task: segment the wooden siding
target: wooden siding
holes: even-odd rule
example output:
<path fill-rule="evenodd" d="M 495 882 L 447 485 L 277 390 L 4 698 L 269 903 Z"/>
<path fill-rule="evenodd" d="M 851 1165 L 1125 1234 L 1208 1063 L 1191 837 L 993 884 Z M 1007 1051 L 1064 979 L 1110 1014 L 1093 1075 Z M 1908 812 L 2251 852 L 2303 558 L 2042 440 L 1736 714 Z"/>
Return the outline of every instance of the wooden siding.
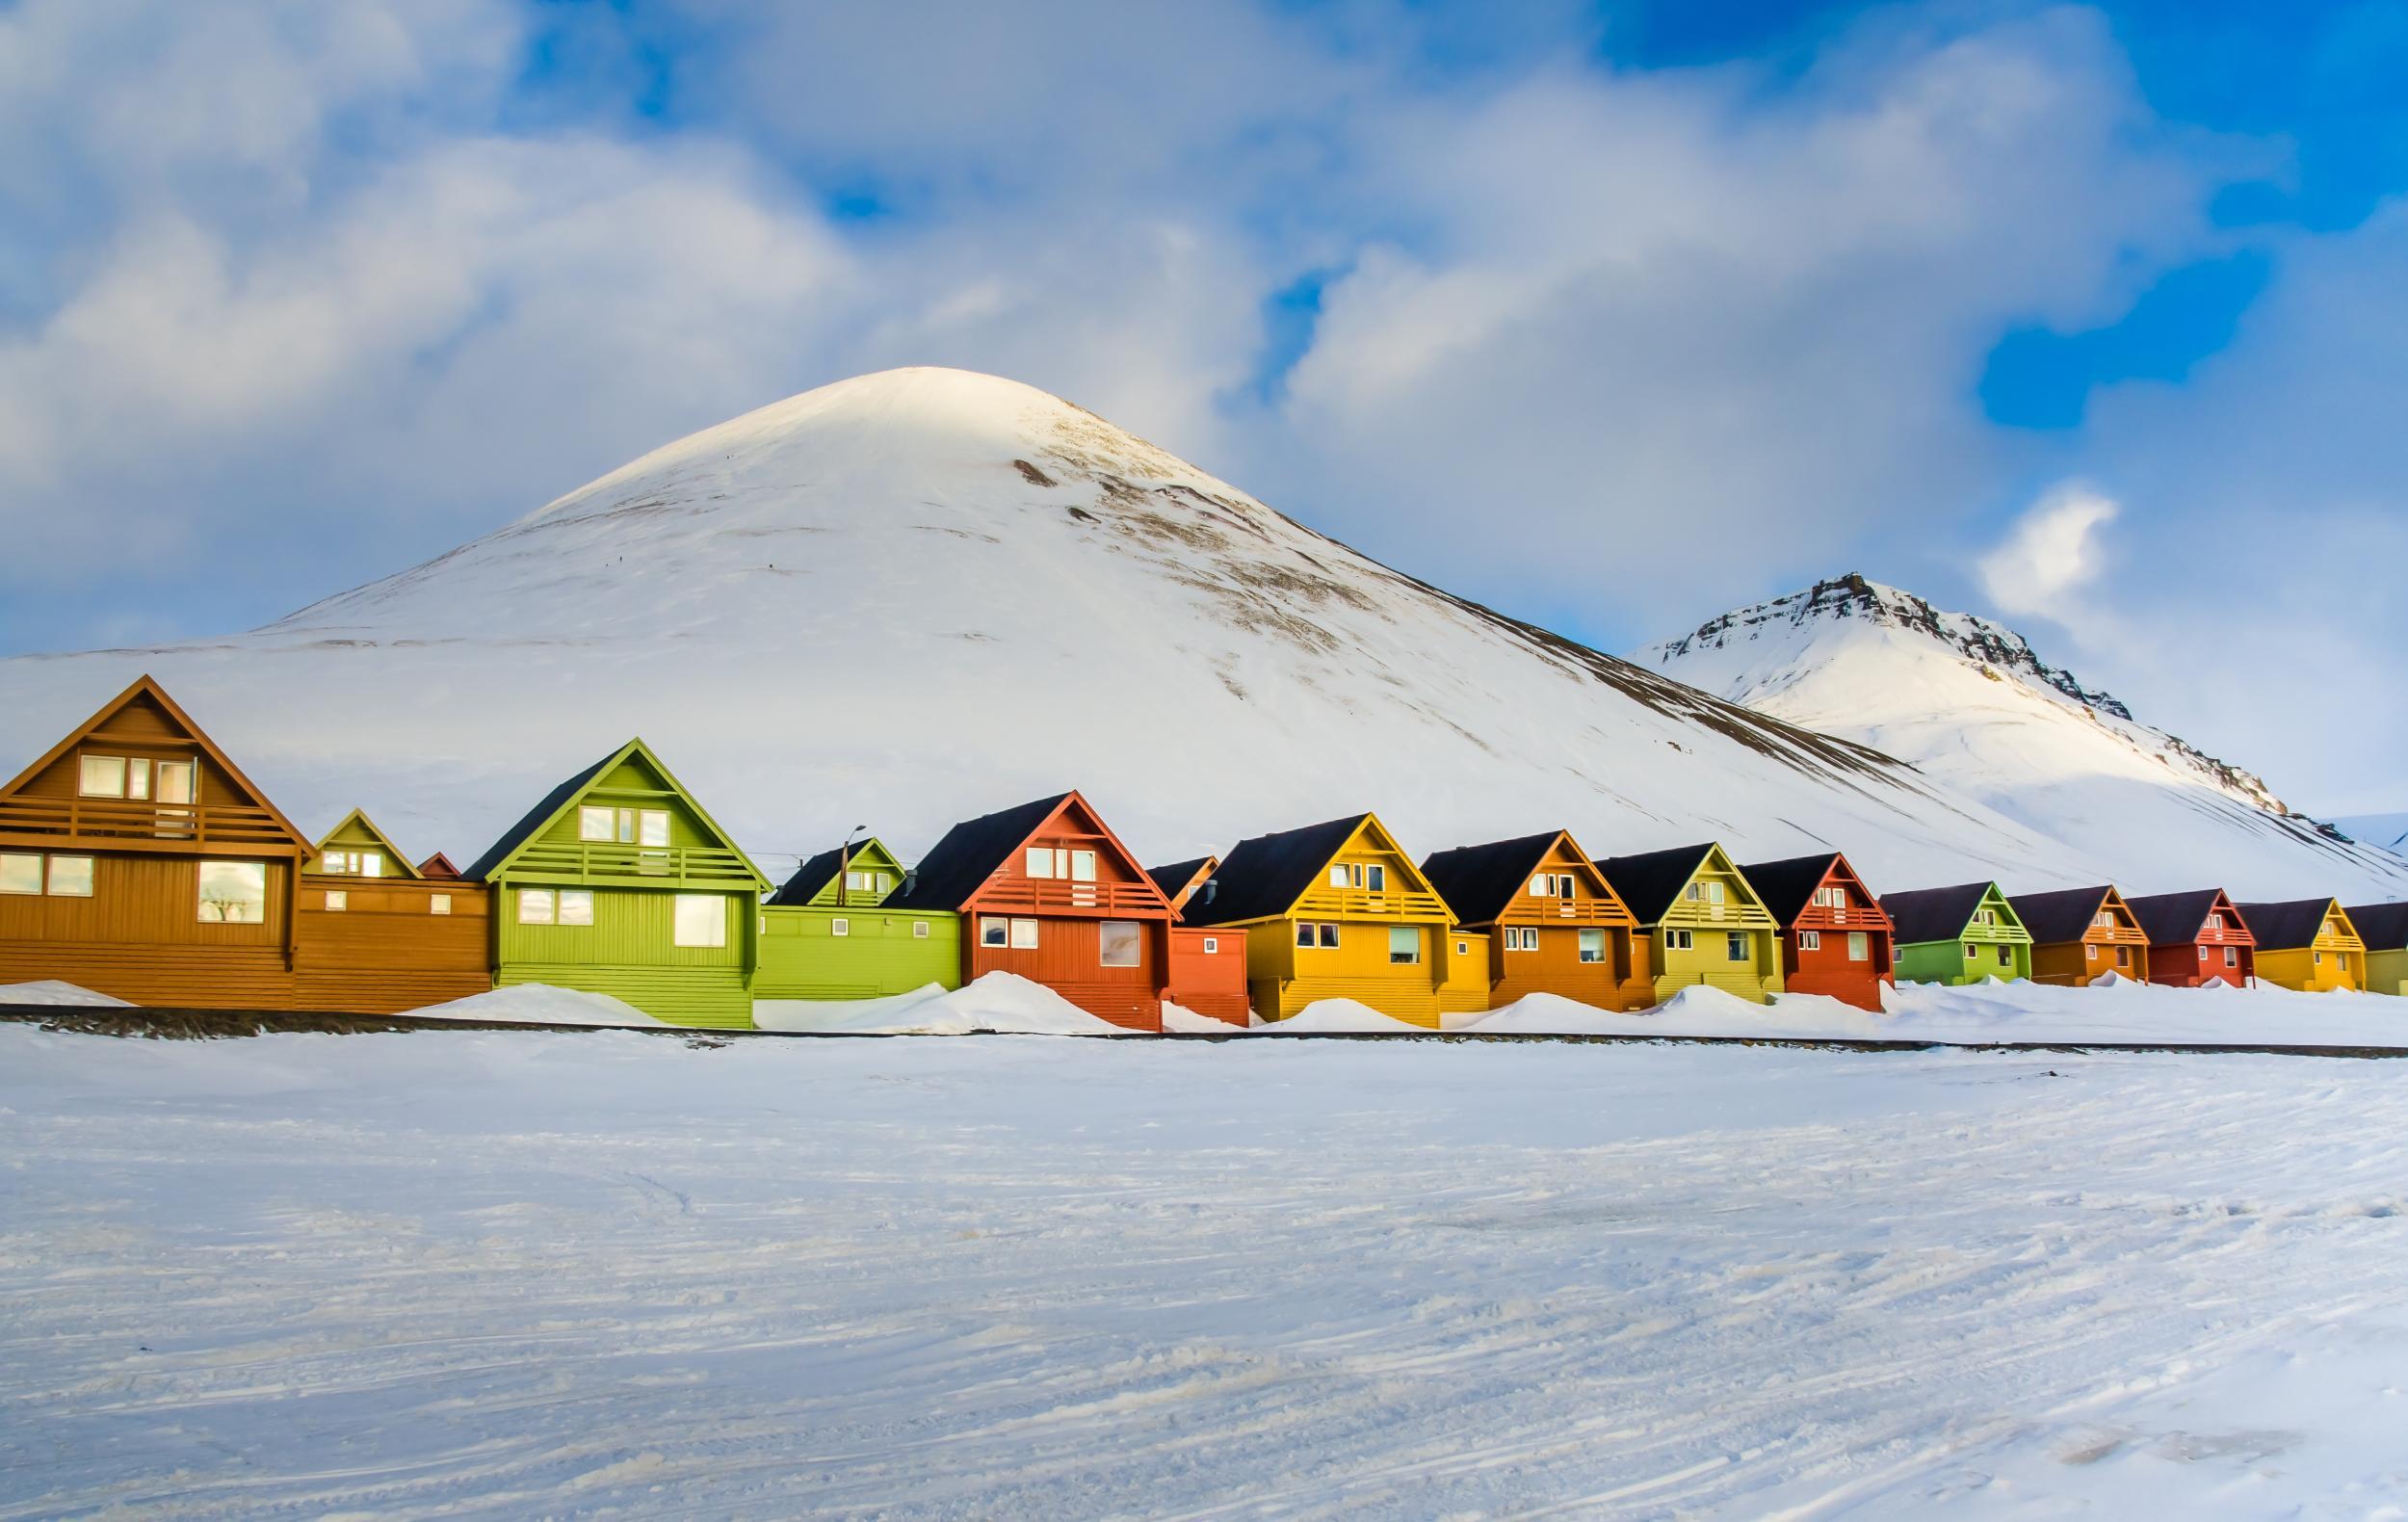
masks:
<path fill-rule="evenodd" d="M 1113 1024 L 1139 1031 L 1161 1031 L 1161 1003 L 1169 978 L 1168 937 L 1174 911 L 1149 877 L 1078 795 L 1072 794 L 965 900 L 960 941 L 964 983 L 999 970 L 1043 984 L 1074 1006 Z M 1095 852 L 1095 880 L 1032 877 L 1028 871 L 1029 853 L 1039 848 Z M 1141 926 L 1139 963 L 1130 967 L 1106 967 L 1101 962 L 1099 923 L 1106 920 L 1137 921 Z M 1036 920 L 1039 941 L 1035 948 L 985 947 L 979 944 L 979 921 L 987 918 Z"/>
<path fill-rule="evenodd" d="M 962 967 L 960 916 L 948 912 L 895 912 L 873 906 L 834 906 L 832 891 L 804 905 L 769 905 L 759 909 L 760 959 L 753 981 L 753 996 L 763 1000 L 854 1000 L 907 993 L 933 984 L 948 988 L 958 987 Z M 839 919 L 845 923 L 846 934 L 833 933 Z M 915 925 L 927 927 L 925 935 L 914 933 Z"/>
<path fill-rule="evenodd" d="M 497 985 L 541 984 L 604 995 L 620 1000 L 665 1022 L 687 1027 L 740 1030 L 751 1028 L 751 994 L 739 970 L 731 968 L 683 969 L 642 965 L 551 964 L 525 962 L 504 967 L 496 980 Z"/>
<path fill-rule="evenodd" d="M 2408 996 L 2408 951 L 2392 950 L 2366 954 L 2366 986 L 2368 991 L 2395 996 Z"/>
<path fill-rule="evenodd" d="M 497 984 L 539 983 L 608 994 L 671 1023 L 720 1026 L 749 1024 L 749 986 L 757 937 L 754 902 L 749 894 L 720 893 L 726 929 L 724 946 L 710 948 L 674 946 L 674 891 L 596 886 L 592 926 L 529 925 L 518 923 L 518 903 L 526 888 L 511 886 L 497 890 L 494 915 Z"/>
<path fill-rule="evenodd" d="M 1244 937 L 1242 931 L 1175 927 L 1170 931 L 1168 981 L 1164 997 L 1187 1010 L 1242 1027 L 1247 1025 L 1250 1009 Z"/>
<path fill-rule="evenodd" d="M 1540 923 L 1535 928 L 1538 944 L 1534 951 L 1506 949 L 1504 931 L 1485 936 L 1490 973 L 1490 1008 L 1500 1007 L 1534 993 L 1551 994 L 1612 1012 L 1641 1010 L 1654 1003 L 1655 986 L 1647 938 L 1623 926 Z M 1580 931 L 1584 928 L 1596 931 L 1605 939 L 1605 959 L 1599 963 L 1580 960 Z"/>
<path fill-rule="evenodd" d="M 2261 979 L 2294 990 L 2315 992 L 2362 989 L 2366 984 L 2365 947 L 2337 903 L 2327 911 L 2311 947 L 2277 950 L 2260 947 L 2256 958 Z"/>
<path fill-rule="evenodd" d="M 295 964 L 299 1009 L 359 1013 L 397 1013 L 479 994 L 491 988 L 489 892 L 484 885 L 458 881 L 437 884 L 414 879 L 370 879 L 345 876 L 306 876 L 302 879 Z M 343 894 L 343 909 L 327 907 L 329 892 Z M 432 905 L 438 897 L 448 904 L 448 913 L 434 914 Z"/>
<path fill-rule="evenodd" d="M 2229 898 L 2219 894 L 2212 911 L 2223 919 L 2219 926 L 2202 925 L 2194 938 L 2149 948 L 2149 981 L 2156 984 L 2193 988 L 2216 981 L 2235 986 L 2249 987 L 2257 978 L 2254 937 L 2245 929 Z M 2234 966 L 2226 966 L 2224 953 L 2232 950 Z"/>
<path fill-rule="evenodd" d="M 1966 986 L 1995 977 L 2006 981 L 2029 980 L 2031 973 L 2031 940 L 2003 894 L 1992 883 L 1957 938 L 1899 945 L 1896 950 L 1898 981 Z M 1977 923 L 1984 910 L 1994 915 L 1994 924 Z"/>

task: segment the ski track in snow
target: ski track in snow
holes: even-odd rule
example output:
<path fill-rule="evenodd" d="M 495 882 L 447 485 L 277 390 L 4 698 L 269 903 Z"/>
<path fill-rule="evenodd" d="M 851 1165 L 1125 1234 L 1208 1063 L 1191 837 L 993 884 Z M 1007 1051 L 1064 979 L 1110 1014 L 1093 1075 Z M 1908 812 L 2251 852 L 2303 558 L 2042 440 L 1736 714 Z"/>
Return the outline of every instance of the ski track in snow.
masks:
<path fill-rule="evenodd" d="M 161 1042 L 0 1029 L 0 1515 L 807 1515 L 846 1517 L 1923 1515 L 1944 1502 L 1973 1515 L 2366 1516 L 2408 1502 L 2408 1067 L 2296 1059 L 1831 1053 L 1549 1044 L 751 1041 L 712 1049 L 629 1034 L 489 1033 Z"/>

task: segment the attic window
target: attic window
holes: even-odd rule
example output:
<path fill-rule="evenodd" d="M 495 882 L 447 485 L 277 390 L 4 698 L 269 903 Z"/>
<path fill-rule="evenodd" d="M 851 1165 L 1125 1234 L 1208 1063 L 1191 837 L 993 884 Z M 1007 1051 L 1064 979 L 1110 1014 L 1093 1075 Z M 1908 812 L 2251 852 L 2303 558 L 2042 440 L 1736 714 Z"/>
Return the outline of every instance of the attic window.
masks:
<path fill-rule="evenodd" d="M 80 758 L 79 792 L 83 797 L 122 798 L 126 796 L 127 762 L 125 758 L 87 754 Z"/>

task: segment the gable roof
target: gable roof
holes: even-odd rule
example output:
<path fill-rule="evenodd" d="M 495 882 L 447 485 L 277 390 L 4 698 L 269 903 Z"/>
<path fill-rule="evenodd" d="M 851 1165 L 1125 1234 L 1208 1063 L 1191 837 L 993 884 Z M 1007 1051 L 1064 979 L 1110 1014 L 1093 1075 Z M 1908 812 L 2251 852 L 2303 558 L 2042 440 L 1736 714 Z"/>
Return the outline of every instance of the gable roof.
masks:
<path fill-rule="evenodd" d="M 1987 880 L 1950 886 L 1884 895 L 1880 902 L 1893 922 L 1896 941 L 1901 945 L 1959 939 L 1995 885 Z"/>
<path fill-rule="evenodd" d="M 1766 863 L 1744 864 L 1739 869 L 1762 904 L 1783 928 L 1793 927 L 1813 902 L 1813 894 L 1836 872 L 1857 882 L 1877 910 L 1879 903 L 1840 852 L 1825 852 Z"/>
<path fill-rule="evenodd" d="M 1422 864 L 1423 875 L 1454 913 L 1458 923 L 1468 926 L 1492 924 L 1506 912 L 1559 839 L 1568 839 L 1566 831 L 1557 830 L 1479 845 L 1459 847 L 1431 854 Z"/>
<path fill-rule="evenodd" d="M 438 852 L 417 864 L 416 870 L 421 877 L 428 879 L 448 880 L 458 880 L 463 876 L 459 869 L 453 863 L 445 853 Z"/>
<path fill-rule="evenodd" d="M 0 799 L 12 796 L 99 728 L 105 721 L 142 696 L 154 701 L 198 748 L 204 752 L 296 846 L 307 851 L 312 842 L 208 735 L 182 709 L 150 675 L 144 673 L 0 788 Z"/>
<path fill-rule="evenodd" d="M 2010 896 L 2011 906 L 2036 943 L 2051 944 L 2082 941 L 2092 927 L 2091 921 L 2115 892 L 2110 885 L 2096 886 Z"/>
<path fill-rule="evenodd" d="M 360 808 L 355 807 L 318 840 L 307 864 L 309 870 L 316 870 L 331 842 L 355 823 L 380 845 L 390 862 L 399 869 L 396 875 L 410 879 L 423 879 L 425 875 Z"/>
<path fill-rule="evenodd" d="M 2408 950 L 2408 901 L 2345 907 L 2344 911 L 2369 952 Z"/>
<path fill-rule="evenodd" d="M 898 879 L 903 876 L 900 863 L 874 835 L 853 844 L 848 853 L 842 847 L 819 853 L 801 862 L 797 869 L 764 903 L 771 905 L 806 905 L 836 879 L 841 864 L 855 863 L 871 853 L 879 867 L 894 872 Z"/>
<path fill-rule="evenodd" d="M 2330 912 L 2339 907 L 2337 900 L 2327 897 L 2271 903 L 2253 903 L 2237 905 L 2261 950 L 2291 950 L 2311 948 Z"/>
<path fill-rule="evenodd" d="M 955 824 L 920 861 L 909 881 L 889 902 L 894 906 L 958 910 L 1047 819 L 1076 795 L 1066 792 Z"/>
<path fill-rule="evenodd" d="M 1659 923 L 1716 848 L 1713 842 L 1632 855 L 1597 859 L 1594 863 L 1643 927 Z"/>
<path fill-rule="evenodd" d="M 2205 926 L 2207 915 L 2221 903 L 2229 903 L 2220 889 L 2207 889 L 2129 898 L 2125 901 L 2153 946 L 2184 944 L 2196 940 Z"/>
<path fill-rule="evenodd" d="M 1209 854 L 1179 862 L 1146 869 L 1147 875 L 1174 906 L 1184 908 L 1188 897 L 1204 884 L 1218 864 L 1218 858 Z"/>
<path fill-rule="evenodd" d="M 1285 915 L 1371 815 L 1363 813 L 1243 840 L 1223 858 L 1215 876 L 1218 885 L 1211 905 L 1196 905 L 1184 918 L 1191 925 L 1218 925 Z"/>
<path fill-rule="evenodd" d="M 764 890 L 770 886 L 769 879 L 639 736 L 559 784 L 514 824 L 466 870 L 465 877 L 483 881 L 506 865 L 520 849 L 563 814 L 572 803 L 600 778 L 630 758 L 640 758 L 692 810 L 701 825 L 740 860 L 744 868 Z"/>

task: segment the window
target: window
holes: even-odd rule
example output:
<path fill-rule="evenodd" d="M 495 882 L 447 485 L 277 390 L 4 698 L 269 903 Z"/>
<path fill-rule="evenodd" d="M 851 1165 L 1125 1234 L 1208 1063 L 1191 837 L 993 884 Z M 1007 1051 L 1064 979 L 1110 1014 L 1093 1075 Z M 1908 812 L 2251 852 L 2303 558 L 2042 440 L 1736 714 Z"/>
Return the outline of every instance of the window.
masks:
<path fill-rule="evenodd" d="M 155 768 L 156 800 L 163 803 L 187 804 L 195 801 L 196 793 L 196 763 L 189 761 L 160 761 Z"/>
<path fill-rule="evenodd" d="M 588 805 L 579 808 L 579 838 L 584 841 L 611 841 L 614 833 L 614 810 L 608 807 Z"/>
<path fill-rule="evenodd" d="M 1729 932 L 1726 935 L 1726 960 L 1733 962 L 1741 962 L 1749 960 L 1748 937 L 1744 933 Z"/>
<path fill-rule="evenodd" d="M 267 894 L 267 868 L 262 862 L 201 861 L 198 867 L 198 919 L 204 923 L 264 923 Z"/>
<path fill-rule="evenodd" d="M 1870 959 L 1870 937 L 1868 932 L 1849 932 L 1847 939 L 1847 957 L 1852 961 L 1866 961 Z"/>
<path fill-rule="evenodd" d="M 2237 948 L 2228 946 L 2223 949 L 2223 965 L 2228 968 L 2238 968 L 2238 957 Z"/>
<path fill-rule="evenodd" d="M 556 894 L 551 889 L 520 889 L 517 896 L 517 923 L 521 925 L 551 925 L 556 923 Z"/>
<path fill-rule="evenodd" d="M 1970 961 L 1976 959 L 1978 954 L 1978 949 L 1974 943 L 1965 943 L 1964 950 L 1966 959 Z"/>
<path fill-rule="evenodd" d="M 1385 867 L 1380 864 L 1371 864 L 1365 867 L 1365 884 L 1369 892 L 1375 894 L 1385 893 Z"/>
<path fill-rule="evenodd" d="M 356 853 L 356 870 L 359 876 L 369 878 L 380 878 L 383 862 L 382 854 L 378 852 L 362 852 Z"/>
<path fill-rule="evenodd" d="M 1209 955 L 1217 954 L 1218 949 L 1217 937 L 1207 936 L 1202 938 L 1202 950 L 1204 954 Z"/>
<path fill-rule="evenodd" d="M 1310 922 L 1298 922 L 1296 928 L 1296 945 L 1300 948 L 1310 948 L 1316 946 L 1316 926 Z"/>
<path fill-rule="evenodd" d="M 1009 923 L 1008 919 L 989 917 L 980 920 L 980 945 L 988 948 L 1007 948 L 1009 943 Z"/>
<path fill-rule="evenodd" d="M 1605 932 L 1601 929 L 1584 928 L 1578 932 L 1578 960 L 1583 963 L 1602 963 L 1606 958 Z"/>
<path fill-rule="evenodd" d="M 2095 928 L 2112 928 L 2115 922 L 2111 911 L 2102 910 L 2094 914 L 2092 923 Z"/>
<path fill-rule="evenodd" d="M 2212 912 L 2208 916 L 2207 925 L 2208 929 L 2212 931 L 2220 931 L 2225 928 L 2224 918 L 2220 911 Z"/>
<path fill-rule="evenodd" d="M 1037 846 L 1027 848 L 1025 854 L 1026 876 L 1039 879 L 1066 879 L 1073 881 L 1091 882 L 1096 880 L 1097 853 L 1093 850 Z"/>
<path fill-rule="evenodd" d="M 1665 945 L 1667 950 L 1693 950 L 1693 933 L 1690 930 L 1682 929 L 1664 931 Z"/>
<path fill-rule="evenodd" d="M 913 921 L 911 932 L 913 938 L 920 939 L 929 938 L 929 921 Z"/>
<path fill-rule="evenodd" d="M 126 783 L 126 797 L 133 800 L 147 800 L 150 795 L 152 762 L 145 758 L 130 758 L 127 763 Z"/>
<path fill-rule="evenodd" d="M 2323 954 L 2319 951 L 2312 953 L 2313 964 L 2320 966 L 2323 961 Z"/>
<path fill-rule="evenodd" d="M 557 892 L 558 909 L 558 923 L 564 927 L 590 927 L 594 920 L 594 894 L 589 890 L 562 889 Z"/>
<path fill-rule="evenodd" d="M 1505 949 L 1509 952 L 1534 951 L 1538 950 L 1538 933 L 1535 928 L 1507 926 L 1504 930 Z"/>
<path fill-rule="evenodd" d="M 2085 959 L 2089 961 L 2097 961 L 2099 954 L 2099 948 L 2095 945 L 2085 945 Z"/>
<path fill-rule="evenodd" d="M 849 893 L 869 891 L 872 875 L 866 871 L 848 870 L 845 876 L 844 889 Z"/>
<path fill-rule="evenodd" d="M 1707 884 L 1707 897 L 1709 904 L 1721 905 L 1725 903 L 1725 885 L 1717 880 Z"/>
<path fill-rule="evenodd" d="M 2210 952 L 2208 947 L 2202 945 L 2197 948 L 2199 961 L 2204 964 L 2210 960 Z"/>
<path fill-rule="evenodd" d="M 2131 951 L 2129 947 L 2118 947 L 2116 951 L 2116 962 L 2119 967 L 2129 967 L 2131 963 Z"/>
<path fill-rule="evenodd" d="M 80 758 L 79 794 L 84 797 L 121 798 L 125 796 L 127 761 L 121 757 L 85 755 Z"/>
<path fill-rule="evenodd" d="M 1344 864 L 1334 864 L 1329 869 L 1329 886 L 1343 888 L 1349 886 L 1350 882 L 1349 869 Z"/>
<path fill-rule="evenodd" d="M 1570 874 L 1544 873 L 1533 877 L 1531 882 L 1531 894 L 1536 896 L 1570 900 L 1576 897 L 1575 877 Z"/>
<path fill-rule="evenodd" d="M 325 895 L 325 907 L 327 911 L 338 912 L 346 910 L 348 904 L 348 893 L 343 890 L 326 890 Z"/>
<path fill-rule="evenodd" d="M 830 935 L 838 937 L 847 937 L 850 933 L 849 919 L 842 917 L 832 917 L 830 921 Z"/>
<path fill-rule="evenodd" d="M 1420 931 L 1410 926 L 1392 926 L 1389 930 L 1389 962 L 1393 965 L 1418 964 L 1422 958 Z"/>
<path fill-rule="evenodd" d="M 1034 950 L 1039 946 L 1039 922 L 1033 918 L 1015 918 L 1010 921 L 1010 946 L 1016 950 Z"/>
<path fill-rule="evenodd" d="M 50 896 L 90 898 L 94 894 L 94 858 L 78 855 L 53 855 L 48 859 L 47 891 Z"/>
<path fill-rule="evenodd" d="M 19 895 L 39 895 L 42 892 L 43 875 L 43 859 L 39 854 L 0 853 L 0 893 Z"/>
<path fill-rule="evenodd" d="M 449 916 L 452 911 L 452 900 L 450 894 L 433 894 L 429 896 L 429 910 L 431 914 Z"/>
<path fill-rule="evenodd" d="M 1819 932 L 1815 931 L 1800 931 L 1797 937 L 1799 951 L 1819 951 L 1820 946 Z"/>
<path fill-rule="evenodd" d="M 1322 923 L 1318 926 L 1320 947 L 1323 949 L 1336 949 L 1340 943 L 1340 926 L 1335 923 Z"/>
<path fill-rule="evenodd" d="M 723 947 L 726 943 L 726 896 L 714 894 L 677 894 L 674 900 L 673 945 L 684 948 L 707 949 Z"/>
<path fill-rule="evenodd" d="M 1098 921 L 1099 965 L 1110 967 L 1136 967 L 1141 963 L 1141 928 L 1138 922 L 1121 920 Z"/>
<path fill-rule="evenodd" d="M 638 845 L 649 849 L 667 849 L 670 844 L 669 814 L 665 810 L 639 810 Z"/>
<path fill-rule="evenodd" d="M 380 878 L 384 858 L 380 852 L 344 851 L 327 851 L 318 869 L 327 875 L 343 875 Z"/>
<path fill-rule="evenodd" d="M 2009 946 L 2001 943 L 1995 949 L 1998 963 L 2002 966 L 2009 966 L 2012 962 L 2012 958 Z"/>
<path fill-rule="evenodd" d="M 1690 881 L 1685 888 L 1683 897 L 1688 902 L 1700 902 L 1703 898 L 1703 885 L 1695 881 Z"/>

